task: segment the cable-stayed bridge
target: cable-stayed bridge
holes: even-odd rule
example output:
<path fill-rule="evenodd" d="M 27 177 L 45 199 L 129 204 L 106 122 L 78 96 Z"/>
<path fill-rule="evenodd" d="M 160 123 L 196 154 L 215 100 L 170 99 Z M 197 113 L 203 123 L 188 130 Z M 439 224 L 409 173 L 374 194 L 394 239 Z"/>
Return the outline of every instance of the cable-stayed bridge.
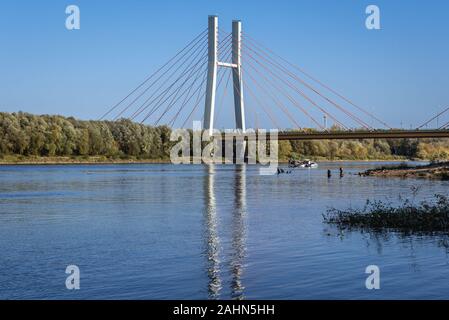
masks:
<path fill-rule="evenodd" d="M 438 138 L 449 137 L 449 121 L 439 125 L 437 120 L 449 115 L 449 107 L 427 121 L 415 129 L 405 130 L 393 128 L 380 118 L 294 64 L 283 58 L 244 32 L 240 21 L 233 21 L 231 33 L 218 27 L 218 16 L 209 16 L 207 29 L 201 32 L 183 48 L 104 114 L 102 118 L 117 120 L 123 118 L 154 125 L 167 125 L 173 128 L 187 128 L 192 126 L 192 121 L 201 119 L 204 129 L 212 133 L 218 126 L 225 113 L 233 112 L 235 120 L 235 129 L 243 134 L 250 128 L 259 129 L 262 119 L 270 124 L 269 129 L 279 129 L 278 139 L 284 140 L 347 139 L 390 138 Z M 438 126 L 429 128 L 436 120 Z M 280 125 L 288 122 L 288 127 Z"/>

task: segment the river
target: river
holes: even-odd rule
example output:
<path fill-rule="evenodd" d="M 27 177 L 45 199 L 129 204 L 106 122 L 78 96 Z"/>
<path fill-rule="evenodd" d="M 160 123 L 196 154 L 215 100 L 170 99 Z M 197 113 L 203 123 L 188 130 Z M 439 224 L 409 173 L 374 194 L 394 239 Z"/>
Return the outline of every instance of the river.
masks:
<path fill-rule="evenodd" d="M 402 236 L 392 233 L 382 236 L 354 231 L 342 234 L 334 228 L 323 224 L 322 214 L 330 207 L 342 208 L 363 206 L 367 198 L 397 202 L 403 197 L 412 197 L 411 188 L 417 188 L 415 201 L 426 199 L 437 193 L 447 194 L 449 182 L 412 179 L 361 177 L 354 173 L 385 164 L 372 162 L 320 163 L 319 169 L 298 169 L 289 174 L 261 176 L 257 166 L 217 165 L 213 166 L 156 164 L 114 165 L 0 166 L 0 299 L 393 299 L 448 299 L 449 290 L 449 261 L 447 245 L 438 236 Z M 368 291 L 365 286 L 367 265 L 379 265 L 381 289 Z M 80 271 L 80 290 L 68 290 L 65 285 L 67 265 L 77 265 Z M 346 175 L 341 179 L 337 171 L 341 165 Z M 331 169 L 334 175 L 328 180 L 327 169 Z"/>

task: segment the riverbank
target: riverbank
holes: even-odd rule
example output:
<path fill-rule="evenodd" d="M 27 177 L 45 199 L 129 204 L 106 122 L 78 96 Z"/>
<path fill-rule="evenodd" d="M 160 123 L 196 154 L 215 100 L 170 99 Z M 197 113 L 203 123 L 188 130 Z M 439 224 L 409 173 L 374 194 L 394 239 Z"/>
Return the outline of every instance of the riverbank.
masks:
<path fill-rule="evenodd" d="M 164 164 L 171 163 L 170 159 L 144 159 L 132 157 L 125 157 L 121 158 L 101 156 L 70 156 L 72 157 L 64 156 L 50 157 L 32 156 L 8 155 L 6 156 L 0 157 L 0 166 L 5 165 L 72 165 L 77 164 L 81 165 L 98 164 Z M 404 160 L 394 159 L 345 160 L 340 159 L 336 160 L 321 159 L 320 162 L 386 162 L 390 163 L 395 162 L 400 163 L 404 163 Z M 288 160 L 280 160 L 279 164 L 284 165 L 288 164 Z"/>
<path fill-rule="evenodd" d="M 76 157 L 46 157 L 32 156 L 28 157 L 20 156 L 5 156 L 0 159 L 0 166 L 5 165 L 5 166 L 10 165 L 80 165 L 103 164 L 163 164 L 170 163 L 170 159 L 152 159 L 124 158 L 111 158 L 102 156 Z"/>
<path fill-rule="evenodd" d="M 415 166 L 409 166 L 405 163 L 398 166 L 392 167 L 384 167 L 377 169 L 370 169 L 360 173 L 358 173 L 362 176 L 390 177 L 413 178 L 422 178 L 444 180 L 449 180 L 449 162 L 438 162 L 434 163 L 431 163 L 427 165 Z"/>
<path fill-rule="evenodd" d="M 34 115 L 22 112 L 12 113 L 0 112 L 0 162 L 4 164 L 28 164 L 117 163 L 143 163 L 166 162 L 172 148 L 177 143 L 169 140 L 173 129 L 166 126 L 150 126 L 124 119 L 120 119 L 116 121 L 89 121 L 56 115 Z M 282 160 L 307 158 L 317 162 L 322 161 L 344 161 L 348 160 L 359 161 L 367 160 L 374 161 L 378 159 L 382 161 L 413 159 L 449 159 L 449 139 L 358 139 L 352 140 L 279 141 L 278 156 Z M 304 130 L 314 132 L 314 128 Z"/>

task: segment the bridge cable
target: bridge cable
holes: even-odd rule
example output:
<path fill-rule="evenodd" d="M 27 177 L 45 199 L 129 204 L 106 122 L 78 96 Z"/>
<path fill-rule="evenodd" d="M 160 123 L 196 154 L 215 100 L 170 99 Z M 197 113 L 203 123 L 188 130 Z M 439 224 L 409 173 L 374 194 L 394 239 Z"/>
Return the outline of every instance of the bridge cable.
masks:
<path fill-rule="evenodd" d="M 177 65 L 179 61 L 185 57 L 189 52 L 196 48 L 186 59 L 181 62 L 180 66 L 165 79 L 162 83 L 152 94 L 146 101 L 154 97 L 165 84 L 177 73 L 178 69 L 188 62 L 191 58 L 195 56 L 199 50 L 205 46 L 204 44 L 199 46 L 200 42 L 198 42 L 193 46 L 180 57 L 163 73 L 156 79 L 142 92 L 132 101 L 128 105 L 128 106 L 121 111 L 113 120 L 116 120 L 125 112 L 157 83 L 171 70 Z M 205 38 L 202 38 L 203 42 L 204 42 Z"/>
<path fill-rule="evenodd" d="M 178 81 L 180 81 L 186 73 L 190 71 L 192 68 L 188 69 L 186 68 L 183 72 L 181 76 L 177 79 L 164 91 L 162 97 L 160 94 L 156 99 L 160 98 L 159 99 L 157 103 L 145 117 L 143 121 L 141 122 L 143 122 L 157 110 L 160 106 L 160 101 L 165 98 L 164 97 Z M 207 49 L 206 47 L 206 51 L 204 54 L 194 66 L 195 67 L 200 63 L 201 63 L 203 59 L 207 57 Z M 144 110 L 148 108 L 155 100 L 153 100 L 144 107 L 142 105 L 139 112 L 140 113 Z M 171 93 L 168 98 L 174 94 L 175 93 Z M 162 103 L 162 104 L 166 102 L 166 98 Z M 135 118 L 138 114 L 133 116 L 131 117 Z M 147 98 L 147 100 L 144 104 L 149 100 Z"/>
<path fill-rule="evenodd" d="M 270 80 L 258 71 L 252 64 L 247 62 L 247 64 L 257 73 L 258 73 L 261 78 L 267 83 L 272 86 L 277 90 L 284 96 L 297 108 L 313 122 L 319 127 L 322 129 L 325 129 L 307 110 L 288 93 L 284 90 L 283 90 L 272 81 Z M 252 78 L 250 74 L 250 76 L 254 82 L 256 78 Z M 247 74 L 249 74 L 248 71 Z"/>
<path fill-rule="evenodd" d="M 449 107 L 448 107 L 442 111 L 424 123 L 415 129 L 420 129 L 425 126 L 432 121 L 445 113 L 449 110 Z"/>
<path fill-rule="evenodd" d="M 183 48 L 179 51 L 170 59 L 162 66 L 149 76 L 139 85 L 134 89 L 126 96 L 112 107 L 104 114 L 100 117 L 100 120 L 103 119 L 113 111 L 126 100 L 137 91 L 151 79 L 169 64 L 177 57 L 194 43 L 200 38 L 207 34 L 207 29 L 205 29 L 197 36 L 192 40 Z"/>
<path fill-rule="evenodd" d="M 176 104 L 179 99 L 178 100 L 178 95 L 181 90 L 182 87 L 194 76 L 195 70 L 192 70 L 187 77 L 187 78 L 183 83 L 177 90 L 175 95 L 170 102 L 168 106 L 164 111 L 155 124 L 157 125 L 164 115 L 172 108 L 174 104 Z M 198 78 L 198 74 L 200 75 L 202 74 L 201 67 L 198 71 L 197 69 L 196 75 L 197 75 L 194 82 L 188 87 L 188 89 L 183 92 L 179 98 L 183 97 L 186 92 L 187 94 L 186 98 L 190 93 L 192 88 L 196 82 Z"/>
<path fill-rule="evenodd" d="M 180 113 L 191 99 L 196 95 L 194 94 L 201 94 L 201 87 L 202 89 L 205 82 L 205 81 L 207 73 L 207 70 L 202 71 L 204 72 L 199 72 L 196 78 L 192 84 L 191 88 L 193 88 L 194 84 L 201 78 L 202 78 L 199 85 L 195 91 L 190 95 L 190 91 L 188 92 L 178 110 L 172 118 L 169 123 L 169 126 L 174 126 L 174 124 Z"/>
<path fill-rule="evenodd" d="M 185 92 L 180 96 L 181 99 L 184 95 L 184 99 L 181 105 L 181 109 L 182 109 L 184 105 L 190 101 L 197 91 L 201 89 L 202 83 L 200 85 L 192 94 L 190 94 L 192 89 L 200 78 L 203 73 L 207 72 L 207 70 L 203 70 L 201 69 L 196 72 L 196 74 L 194 80 L 190 85 L 187 90 L 183 91 Z M 176 103 L 173 103 L 173 98 L 172 101 L 159 118 L 155 123 L 156 126 L 163 117 Z"/>
<path fill-rule="evenodd" d="M 131 116 L 131 119 L 134 119 L 155 102 L 160 102 L 170 91 L 176 82 L 183 78 L 183 76 L 190 70 L 186 68 L 182 71 L 180 76 L 169 86 L 167 87 L 161 92 L 160 91 L 165 85 L 168 81 L 170 79 L 180 70 L 177 70 L 165 81 L 159 86 L 157 90 L 150 95 L 140 106 Z M 173 95 L 173 93 L 169 96 L 169 97 Z"/>
<path fill-rule="evenodd" d="M 283 113 L 286 114 L 290 121 L 298 128 L 300 128 L 300 126 L 284 105 L 270 89 L 269 91 L 269 86 L 264 88 L 249 72 L 247 74 L 252 78 L 251 80 L 258 86 L 261 91 L 270 96 L 270 97 L 274 102 L 277 107 L 280 108 Z M 247 70 L 242 67 L 242 70 Z M 306 114 L 307 116 L 307 111 Z"/>
<path fill-rule="evenodd" d="M 300 90 L 298 89 L 294 86 L 288 81 L 284 79 L 280 76 L 269 69 L 258 61 L 248 53 L 246 54 L 259 65 L 263 67 L 264 69 L 268 71 L 274 81 L 275 78 L 280 80 L 289 87 L 297 93 L 298 93 L 315 107 L 319 109 L 322 112 L 327 115 L 343 128 L 347 129 L 347 127 L 341 122 L 331 114 L 319 105 Z M 252 64 L 248 59 L 247 61 L 248 65 L 250 65 L 254 70 L 260 74 L 258 70 Z M 294 100 L 288 93 L 284 92 L 284 95 L 286 95 L 290 96 L 290 100 L 292 99 Z M 277 87 L 278 90 L 282 91 L 279 86 L 275 86 L 273 83 L 273 86 Z M 315 123 L 322 127 L 319 123 L 314 120 Z"/>
<path fill-rule="evenodd" d="M 188 99 L 184 99 L 183 103 L 181 105 L 178 109 L 178 110 L 169 122 L 168 125 L 173 127 L 180 113 L 195 94 L 198 96 L 201 94 L 201 88 L 203 88 L 205 81 L 207 73 L 207 71 L 204 71 L 202 75 L 202 79 L 199 86 L 197 88 Z M 201 72 L 200 75 L 201 77 Z M 196 82 L 197 78 L 195 81 Z"/>
<path fill-rule="evenodd" d="M 183 123 L 182 128 L 184 128 L 186 124 L 190 119 L 195 111 L 199 105 L 200 101 L 204 98 L 206 94 L 206 89 L 200 98 L 199 100 L 198 98 L 194 106 L 194 107 L 188 116 Z M 221 83 L 223 79 L 223 75 L 226 73 L 222 73 L 221 77 L 219 80 L 217 87 L 220 86 Z M 222 70 L 221 67 L 218 71 L 219 74 Z"/>
<path fill-rule="evenodd" d="M 281 109 L 281 110 L 297 128 L 301 127 L 290 113 L 283 103 L 279 99 L 272 91 L 268 89 L 270 84 L 272 85 L 267 78 L 263 79 L 267 84 L 265 88 L 257 81 L 255 77 L 252 76 L 250 72 L 246 71 L 246 73 L 249 77 L 252 82 L 256 84 L 259 89 L 269 95 L 272 100 L 274 101 L 276 106 Z M 288 94 L 284 92 L 281 92 L 294 105 L 310 119 L 319 126 L 321 126 L 302 106 Z"/>
<path fill-rule="evenodd" d="M 288 86 L 293 90 L 295 91 L 308 101 L 314 106 L 316 107 L 322 112 L 330 117 L 337 123 L 341 126 L 346 129 L 348 129 L 343 123 L 338 120 L 331 114 L 323 108 L 320 106 L 301 90 L 299 89 L 295 86 L 289 81 L 284 79 L 280 76 L 276 74 L 271 70 L 261 63 L 251 55 L 252 54 L 247 53 L 248 56 L 259 65 L 269 72 L 270 74 L 280 80 Z"/>
<path fill-rule="evenodd" d="M 195 52 L 170 74 L 168 78 L 164 80 L 162 84 L 149 96 L 131 116 L 131 119 L 135 119 L 139 115 L 156 101 L 160 102 L 177 82 L 185 76 L 192 68 L 192 64 L 194 65 L 206 57 L 205 51 L 207 47 L 204 45 L 203 47 L 199 47 Z M 171 78 L 172 79 L 180 70 L 182 70 L 178 76 L 178 78 L 174 81 L 167 87 L 161 92 L 160 92 Z M 198 54 L 202 52 L 202 56 L 197 60 Z M 183 66 L 188 65 L 185 67 Z"/>
<path fill-rule="evenodd" d="M 206 70 L 203 75 L 202 81 L 200 85 L 200 87 L 204 87 L 203 86 L 206 80 L 207 74 L 207 70 Z M 179 114 L 183 108 L 182 106 L 174 118 L 176 119 L 172 119 L 172 124 L 170 125 L 174 126 L 175 122 L 176 121 Z M 202 90 L 200 89 L 198 92 L 196 100 L 197 101 L 201 99 L 200 95 L 201 95 Z M 205 93 L 205 88 L 204 91 Z"/>
<path fill-rule="evenodd" d="M 182 80 L 186 74 L 186 72 L 182 72 L 184 73 L 176 79 L 173 83 L 154 99 L 149 103 L 141 108 L 141 110 L 132 118 L 134 119 L 140 114 L 144 111 L 148 109 L 152 105 L 153 105 L 151 109 L 145 114 L 143 120 L 141 120 L 141 124 L 145 121 L 158 110 L 161 106 L 165 104 L 169 99 L 174 97 L 184 85 L 186 83 L 181 83 L 179 86 L 175 87 L 175 84 Z M 195 70 L 194 71 L 200 70 L 202 66 L 197 63 L 192 67 L 195 67 L 185 71 Z"/>
<path fill-rule="evenodd" d="M 279 129 L 280 127 L 276 120 L 275 119 L 274 115 L 271 114 L 271 112 L 269 112 L 269 109 L 265 108 L 264 103 L 263 105 L 259 99 L 258 99 L 256 95 L 248 85 L 244 81 L 244 86 L 245 90 L 249 93 L 267 115 L 270 119 L 274 125 L 275 127 Z M 235 83 L 234 86 L 235 88 Z"/>
<path fill-rule="evenodd" d="M 155 112 L 171 98 L 172 98 L 169 103 L 169 106 L 166 108 L 169 108 L 174 100 L 178 98 L 178 94 L 180 91 L 188 81 L 192 77 L 190 72 L 186 79 L 169 95 L 165 97 L 165 98 L 161 103 L 161 101 L 164 97 L 161 98 L 155 105 L 145 116 L 141 122 L 142 123 L 148 119 Z M 203 64 L 200 63 L 203 61 L 198 61 L 191 69 L 194 71 L 200 71 L 205 68 Z M 171 90 L 171 87 L 178 81 L 175 81 L 170 87 Z M 184 90 L 182 94 L 186 93 L 184 92 L 188 89 Z M 182 77 L 177 79 L 179 80 L 183 78 Z"/>
<path fill-rule="evenodd" d="M 220 60 L 221 62 L 230 61 L 230 60 L 232 56 L 232 46 L 228 46 L 228 47 L 224 49 L 222 53 L 223 59 L 224 60 Z M 217 85 L 216 90 L 217 92 L 220 87 L 223 79 L 220 79 L 220 80 Z M 223 73 L 220 78 L 224 78 L 225 74 L 225 68 L 221 68 L 219 70 L 220 73 L 222 69 L 223 69 Z M 205 121 L 204 120 L 204 113 L 201 118 L 201 122 Z M 214 115 L 214 119 L 216 119 L 217 118 L 215 114 Z M 230 44 L 229 41 L 228 44 Z"/>
<path fill-rule="evenodd" d="M 276 88 L 294 104 L 294 106 L 298 108 L 316 124 L 320 128 L 324 129 L 322 125 L 311 116 L 302 106 L 285 91 L 281 89 L 272 82 L 271 82 L 258 71 L 249 61 L 245 59 L 250 67 L 255 71 L 274 87 Z M 322 108 L 309 98 L 307 96 L 303 95 L 310 102 L 315 106 L 320 109 L 323 113 L 327 115 L 343 128 L 346 128 L 346 126 L 329 113 Z M 278 76 L 274 74 L 271 70 L 262 65 L 262 66 L 271 73 L 273 80 L 274 80 L 273 75 L 285 83 L 285 81 Z M 248 53 L 248 56 L 261 66 L 261 64 L 257 60 Z M 294 88 L 294 86 L 290 85 L 289 86 L 298 93 L 298 89 Z"/>
<path fill-rule="evenodd" d="M 343 108 L 343 107 L 339 105 L 323 94 L 292 73 L 287 69 L 277 63 L 274 63 L 269 60 L 265 58 L 249 47 L 249 46 L 245 45 L 249 50 L 268 63 L 277 68 L 282 72 L 284 72 L 292 78 L 297 81 L 298 81 L 318 95 L 333 105 L 341 111 L 343 112 L 355 121 L 367 129 L 372 129 L 369 125 L 359 118 Z"/>
<path fill-rule="evenodd" d="M 256 69 L 249 60 L 246 60 L 246 63 L 262 78 L 285 96 L 294 106 L 298 108 L 311 120 L 319 127 L 322 129 L 326 129 L 312 116 L 288 93 L 280 87 L 270 80 Z M 318 106 L 319 109 L 333 119 L 336 123 L 341 123 L 326 111 L 320 107 Z"/>
<path fill-rule="evenodd" d="M 316 78 L 312 76 L 301 68 L 282 57 L 270 49 L 264 46 L 257 41 L 253 38 L 245 33 L 246 38 L 255 45 L 259 47 L 262 51 L 267 50 L 271 55 L 276 57 L 289 65 L 300 72 L 313 81 L 314 81 L 340 98 L 342 99 L 370 117 L 380 123 L 387 128 L 392 129 L 392 127 L 385 122 L 363 108 L 356 104 L 352 101 L 336 91 L 329 86 L 320 81 Z M 269 53 L 265 52 L 265 56 Z"/>
<path fill-rule="evenodd" d="M 202 66 L 201 64 L 206 56 L 203 52 L 203 55 L 198 59 L 191 64 L 187 65 L 180 74 L 175 81 L 171 82 L 171 84 L 162 92 L 150 101 L 148 102 L 154 95 L 147 99 L 131 117 L 133 120 L 144 111 L 149 108 L 152 104 L 156 102 L 156 103 L 147 115 L 152 114 L 164 103 L 171 97 L 176 93 L 171 91 L 173 87 L 186 76 L 189 72 L 198 68 Z M 149 117 L 145 117 L 144 122 L 145 120 Z M 167 96 L 170 91 L 171 93 Z"/>
<path fill-rule="evenodd" d="M 214 116 L 217 120 L 219 119 L 219 115 L 222 109 L 224 102 L 224 100 L 227 94 L 227 90 L 232 73 L 232 69 L 228 74 L 224 89 L 224 91 L 217 104 L 216 113 Z M 224 50 L 220 51 L 221 55 L 220 62 L 225 62 L 229 61 L 232 55 L 232 47 L 229 47 Z M 220 28 L 218 32 L 222 32 Z M 231 37 L 231 34 L 226 35 Z M 217 89 L 218 91 L 218 86 Z"/>
<path fill-rule="evenodd" d="M 289 112 L 288 110 L 276 96 L 276 95 L 271 92 L 271 91 L 267 89 L 267 87 L 264 88 L 247 70 L 244 75 L 248 75 L 251 81 L 256 84 L 256 85 L 261 91 L 270 96 L 270 97 L 274 102 L 277 107 L 280 108 L 283 113 L 286 114 L 290 121 L 298 128 L 300 128 L 300 126 Z M 262 104 L 259 99 L 255 96 L 253 91 L 252 97 L 253 96 L 256 100 L 260 101 L 257 103 Z M 248 86 L 247 90 L 248 88 L 251 92 L 252 91 Z M 246 69 L 241 68 L 244 70 Z"/>
<path fill-rule="evenodd" d="M 275 127 L 280 128 L 277 122 L 272 114 L 265 109 L 263 105 L 261 105 L 261 106 L 274 125 Z M 247 85 L 245 82 L 243 84 L 246 89 L 250 89 L 247 91 L 257 100 L 258 100 L 256 96 L 254 95 L 253 94 L 251 90 Z M 240 96 L 241 92 L 240 88 L 236 86 L 236 85 L 233 80 L 233 85 L 234 91 L 235 89 Z M 233 69 L 231 69 L 231 72 L 229 73 L 229 77 L 235 70 Z M 249 104 L 246 104 L 246 106 L 249 106 Z M 242 69 L 242 74 L 243 72 L 243 67 Z M 229 79 L 231 77 L 227 78 Z M 232 55 L 232 52 L 231 53 Z M 243 78 L 243 75 L 242 76 Z"/>
<path fill-rule="evenodd" d="M 225 45 L 229 44 L 229 39 L 225 40 L 230 36 L 228 34 L 219 45 L 218 48 L 219 52 L 225 57 L 226 57 L 226 55 L 228 60 L 231 54 L 230 49 L 230 47 L 225 48 L 222 53 L 221 48 L 222 50 Z M 194 112 L 197 108 L 198 107 L 201 100 L 205 97 L 206 93 L 206 88 L 200 98 L 199 95 L 195 104 L 194 107 L 188 116 L 183 123 L 182 127 L 186 126 L 185 125 L 190 119 Z M 222 82 L 224 74 L 224 71 L 220 78 L 217 85 L 217 88 L 219 88 Z M 220 67 L 217 72 L 217 76 L 219 75 L 222 70 Z M 204 83 L 207 75 L 207 71 L 203 79 L 203 83 Z M 201 120 L 201 121 L 202 122 L 203 122 L 204 114 Z"/>
<path fill-rule="evenodd" d="M 444 126 L 439 127 L 439 129 L 448 129 L 449 127 L 449 122 L 448 122 L 443 125 Z"/>

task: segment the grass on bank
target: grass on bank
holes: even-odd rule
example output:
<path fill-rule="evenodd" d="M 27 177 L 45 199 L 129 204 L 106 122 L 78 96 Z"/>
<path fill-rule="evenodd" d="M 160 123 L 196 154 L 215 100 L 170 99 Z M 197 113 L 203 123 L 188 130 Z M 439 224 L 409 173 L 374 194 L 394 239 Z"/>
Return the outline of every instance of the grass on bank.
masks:
<path fill-rule="evenodd" d="M 362 209 L 355 209 L 351 208 L 343 210 L 333 208 L 329 209 L 323 217 L 325 223 L 337 226 L 338 230 L 350 230 L 354 229 L 370 231 L 397 231 L 408 234 L 413 233 L 420 233 L 449 232 L 449 198 L 444 195 L 438 194 L 430 201 L 423 201 L 417 204 L 407 199 L 397 206 L 381 201 L 372 201 L 368 200 Z"/>
<path fill-rule="evenodd" d="M 12 155 L 4 155 L 0 157 L 0 165 L 29 164 L 93 164 L 126 163 L 166 163 L 170 161 L 169 159 L 150 159 L 142 157 L 130 156 L 86 156 L 34 156 Z"/>

